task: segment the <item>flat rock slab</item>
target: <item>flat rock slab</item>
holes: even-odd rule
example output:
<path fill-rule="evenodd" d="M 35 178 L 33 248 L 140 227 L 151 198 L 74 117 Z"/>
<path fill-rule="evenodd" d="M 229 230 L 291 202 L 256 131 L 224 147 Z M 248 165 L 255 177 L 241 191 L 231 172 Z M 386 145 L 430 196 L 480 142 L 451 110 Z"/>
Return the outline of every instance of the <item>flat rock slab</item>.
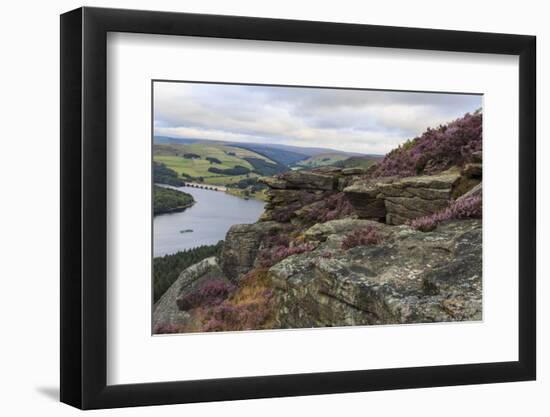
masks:
<path fill-rule="evenodd" d="M 379 193 L 378 197 L 384 200 L 386 211 L 386 223 L 391 224 L 398 225 L 410 220 L 435 213 L 447 207 L 452 199 L 454 187 L 459 181 L 461 176 L 460 172 L 454 171 L 431 176 L 422 176 L 402 178 L 388 183 L 380 183 L 376 184 Z"/>

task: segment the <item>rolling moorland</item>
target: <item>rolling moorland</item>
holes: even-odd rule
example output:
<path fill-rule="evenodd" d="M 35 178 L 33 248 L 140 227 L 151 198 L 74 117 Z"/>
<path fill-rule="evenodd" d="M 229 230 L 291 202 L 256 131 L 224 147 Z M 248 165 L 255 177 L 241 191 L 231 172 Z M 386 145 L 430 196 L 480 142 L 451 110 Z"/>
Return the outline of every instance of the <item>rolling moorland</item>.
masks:
<path fill-rule="evenodd" d="M 418 137 L 408 141 L 368 167 L 359 166 L 351 157 L 331 164 L 255 177 L 257 183 L 265 185 L 267 202 L 264 213 L 257 223 L 236 225 L 230 228 L 219 251 L 192 264 L 182 263 L 170 272 L 170 279 L 163 281 L 164 294 L 156 293 L 153 309 L 153 333 L 169 333 L 412 323 L 482 320 L 482 112 L 478 111 L 446 124 L 426 131 Z"/>
<path fill-rule="evenodd" d="M 155 182 L 181 186 L 186 182 L 227 187 L 227 192 L 241 197 L 265 200 L 266 185 L 258 182 L 258 177 L 275 175 L 297 169 L 307 169 L 342 162 L 352 156 L 357 166 L 367 167 L 382 157 L 378 156 L 354 154 L 331 150 L 316 148 L 287 147 L 282 145 L 244 144 L 192 139 L 184 139 L 161 137 L 154 137 L 153 157 L 155 164 Z"/>

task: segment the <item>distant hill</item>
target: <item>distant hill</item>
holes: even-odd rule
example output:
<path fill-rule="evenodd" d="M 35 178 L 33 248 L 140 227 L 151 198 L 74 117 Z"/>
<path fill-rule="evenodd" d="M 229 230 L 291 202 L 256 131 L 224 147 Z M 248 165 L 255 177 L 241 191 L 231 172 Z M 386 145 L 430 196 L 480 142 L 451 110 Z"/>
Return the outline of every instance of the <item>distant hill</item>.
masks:
<path fill-rule="evenodd" d="M 333 149 L 329 148 L 311 147 L 300 147 L 291 145 L 277 144 L 269 144 L 268 146 L 272 148 L 280 149 L 289 151 L 296 152 L 309 156 L 313 156 L 321 154 L 328 153 L 338 154 L 350 156 L 358 156 L 364 154 L 353 152 L 347 152 Z"/>
<path fill-rule="evenodd" d="M 366 155 L 362 156 L 353 156 L 349 158 L 338 161 L 333 165 L 344 168 L 368 168 L 375 164 L 383 159 L 383 156 L 375 155 Z"/>
<path fill-rule="evenodd" d="M 235 146 L 239 147 L 243 149 L 247 149 L 262 155 L 270 159 L 286 166 L 289 166 L 297 162 L 308 158 L 309 155 L 284 149 L 280 149 L 271 145 L 251 144 L 235 144 Z"/>
<path fill-rule="evenodd" d="M 249 150 L 262 155 L 271 160 L 287 166 L 295 165 L 299 161 L 305 160 L 311 157 L 323 154 L 343 155 L 348 157 L 357 156 L 363 156 L 363 154 L 354 152 L 347 152 L 328 148 L 312 147 L 301 147 L 297 146 L 271 143 L 267 144 L 220 141 L 206 139 L 190 138 L 177 138 L 162 136 L 154 136 L 154 144 L 202 144 L 209 145 L 216 144 L 226 146 L 231 146 Z"/>
<path fill-rule="evenodd" d="M 162 136 L 154 136 L 154 143 L 157 144 L 191 144 L 200 142 L 205 141 L 201 139 L 187 138 L 177 138 Z"/>
<path fill-rule="evenodd" d="M 298 161 L 296 164 L 296 166 L 307 168 L 315 168 L 317 167 L 333 165 L 340 161 L 348 159 L 348 155 L 341 153 L 323 153 L 314 155 L 304 160 Z"/>

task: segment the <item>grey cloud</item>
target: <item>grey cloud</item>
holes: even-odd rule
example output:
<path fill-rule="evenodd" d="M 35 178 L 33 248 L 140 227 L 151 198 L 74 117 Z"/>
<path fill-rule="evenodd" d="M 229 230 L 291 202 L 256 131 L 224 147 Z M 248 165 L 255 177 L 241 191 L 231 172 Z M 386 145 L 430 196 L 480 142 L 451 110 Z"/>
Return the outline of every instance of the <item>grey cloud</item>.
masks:
<path fill-rule="evenodd" d="M 419 134 L 428 127 L 444 123 L 481 107 L 481 95 L 418 93 L 363 90 L 348 90 L 212 84 L 174 83 L 155 83 L 154 102 L 155 133 L 176 136 L 188 136 L 235 141 L 273 143 L 285 143 L 291 145 L 328 147 L 351 151 L 385 153 L 404 141 Z"/>

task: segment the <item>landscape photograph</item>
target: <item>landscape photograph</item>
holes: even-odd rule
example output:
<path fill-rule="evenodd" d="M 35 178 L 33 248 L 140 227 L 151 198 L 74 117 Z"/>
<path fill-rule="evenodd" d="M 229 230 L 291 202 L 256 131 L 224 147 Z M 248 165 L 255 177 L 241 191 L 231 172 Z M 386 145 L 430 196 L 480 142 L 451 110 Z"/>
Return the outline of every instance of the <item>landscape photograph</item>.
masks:
<path fill-rule="evenodd" d="M 161 335 L 214 332 L 326 328 L 330 327 L 468 322 L 483 320 L 482 255 L 482 154 L 483 98 L 482 94 L 170 81 L 153 81 L 152 111 L 152 334 Z"/>

